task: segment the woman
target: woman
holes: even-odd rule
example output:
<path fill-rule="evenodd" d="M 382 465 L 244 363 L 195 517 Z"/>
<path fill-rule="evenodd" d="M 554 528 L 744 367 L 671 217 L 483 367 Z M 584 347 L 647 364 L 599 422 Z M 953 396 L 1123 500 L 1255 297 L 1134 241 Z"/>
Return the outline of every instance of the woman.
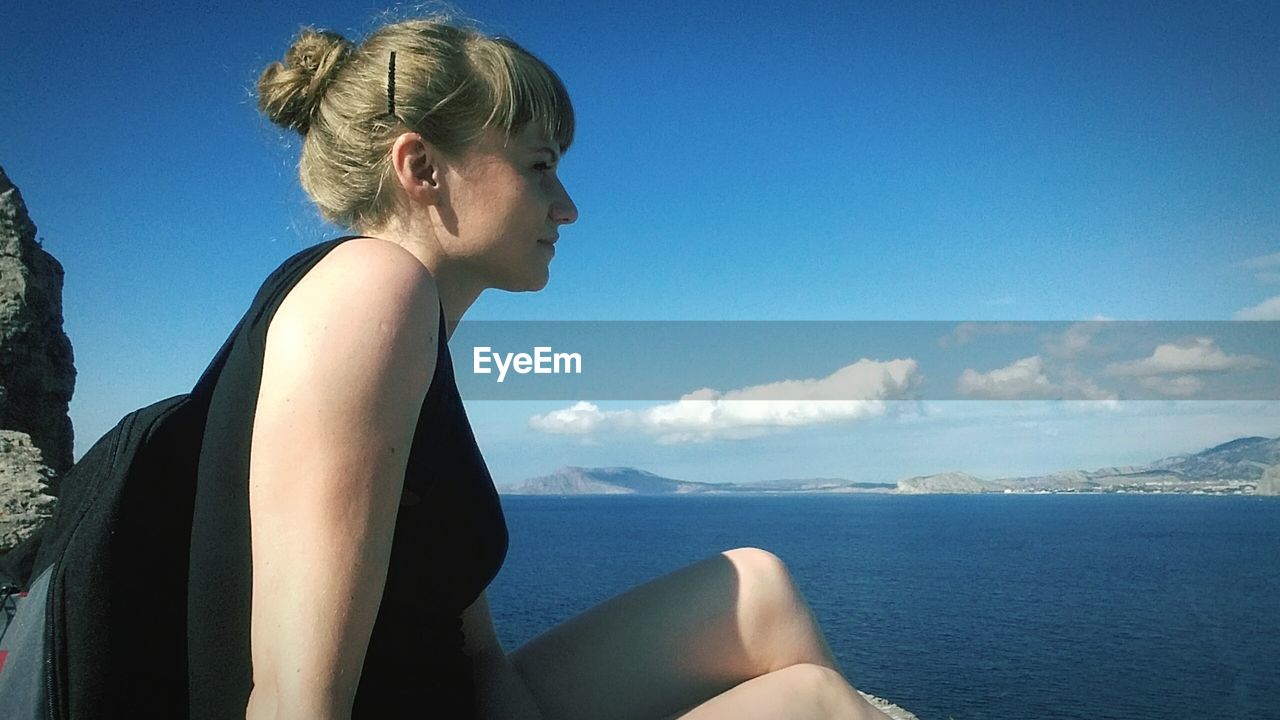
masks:
<path fill-rule="evenodd" d="M 555 172 L 572 140 L 575 122 L 568 96 L 555 72 L 514 43 L 434 18 L 385 25 L 357 47 L 336 34 L 306 30 L 259 81 L 259 105 L 272 121 L 303 134 L 300 181 L 327 219 L 358 234 L 310 255 L 300 280 L 271 280 L 260 297 L 283 296 L 266 315 L 265 347 L 248 346 L 220 377 L 204 446 L 192 549 L 190 672 L 193 716 L 265 718 L 423 717 L 616 720 L 883 717 L 845 682 L 808 608 L 778 558 L 757 548 L 730 550 L 637 588 L 565 622 L 508 655 L 496 640 L 484 591 L 502 563 L 508 539 L 496 495 L 457 397 L 446 340 L 483 290 L 536 291 L 546 285 L 560 226 L 575 222 L 579 212 Z M 247 521 L 230 511 L 239 502 L 248 506 Z"/>

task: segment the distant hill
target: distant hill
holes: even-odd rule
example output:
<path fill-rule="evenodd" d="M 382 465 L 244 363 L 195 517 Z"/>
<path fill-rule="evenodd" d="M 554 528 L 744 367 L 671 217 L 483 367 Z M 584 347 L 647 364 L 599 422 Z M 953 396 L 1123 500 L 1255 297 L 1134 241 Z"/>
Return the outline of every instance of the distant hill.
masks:
<path fill-rule="evenodd" d="M 828 492 L 887 492 L 896 487 L 891 483 L 858 483 L 840 479 L 823 478 L 774 480 L 755 483 L 711 483 L 677 480 L 629 467 L 588 468 L 565 466 L 548 475 L 528 479 L 516 485 L 498 488 L 503 495 L 594 495 L 617 494 L 654 495 L 680 494 L 773 493 Z"/>
<path fill-rule="evenodd" d="M 690 483 L 664 477 L 646 471 L 625 467 L 589 468 L 565 466 L 548 475 L 528 479 L 516 485 L 500 489 L 504 494 L 517 495 L 579 495 L 632 494 L 651 495 L 683 493 L 697 490 L 699 486 L 709 486 L 705 483 Z"/>
<path fill-rule="evenodd" d="M 1156 461 L 1148 467 L 1153 471 L 1159 470 L 1179 475 L 1191 480 L 1228 479 L 1259 480 L 1269 466 L 1280 465 L 1280 438 L 1248 437 L 1236 439 L 1194 454 L 1175 456 Z"/>
<path fill-rule="evenodd" d="M 899 493 L 908 494 L 943 493 L 966 493 L 1003 492 L 1007 486 L 984 480 L 962 472 L 949 472 L 933 475 L 915 477 L 899 481 L 896 486 Z"/>
<path fill-rule="evenodd" d="M 1191 454 L 1167 457 L 1145 465 L 1106 467 L 1092 471 L 1070 470 L 1039 476 L 998 478 L 989 480 L 956 471 L 904 479 L 894 483 L 854 482 L 838 478 L 795 478 L 746 483 L 710 483 L 673 479 L 630 467 L 589 468 L 565 466 L 548 475 L 528 479 L 515 485 L 497 488 L 503 495 L 595 495 L 616 494 L 649 495 L 753 493 L 760 494 L 811 493 L 875 493 L 896 492 L 900 494 L 1107 491 L 1130 490 L 1157 490 L 1165 492 L 1254 492 L 1258 494 L 1280 494 L 1280 438 L 1248 437 L 1234 440 Z"/>
<path fill-rule="evenodd" d="M 1230 441 L 1196 453 L 1168 457 L 1140 466 L 1105 467 L 1094 471 L 1063 471 L 1041 476 L 1012 477 L 984 480 L 958 471 L 898 481 L 899 493 L 970 493 L 1016 491 L 1102 491 L 1124 487 L 1162 487 L 1172 491 L 1194 492 L 1199 486 L 1224 483 L 1253 484 L 1260 495 L 1271 488 L 1271 482 L 1262 479 L 1269 468 L 1280 466 L 1280 438 L 1248 437 Z"/>

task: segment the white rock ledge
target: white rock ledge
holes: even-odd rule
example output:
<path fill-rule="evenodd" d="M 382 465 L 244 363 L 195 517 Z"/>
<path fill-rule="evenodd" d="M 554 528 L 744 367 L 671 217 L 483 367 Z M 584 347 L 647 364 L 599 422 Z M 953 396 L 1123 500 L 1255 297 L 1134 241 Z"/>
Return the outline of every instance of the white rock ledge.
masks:
<path fill-rule="evenodd" d="M 901 708 L 884 699 L 859 691 L 860 694 L 870 702 L 879 710 L 887 715 L 894 720 L 919 720 L 916 715 Z"/>

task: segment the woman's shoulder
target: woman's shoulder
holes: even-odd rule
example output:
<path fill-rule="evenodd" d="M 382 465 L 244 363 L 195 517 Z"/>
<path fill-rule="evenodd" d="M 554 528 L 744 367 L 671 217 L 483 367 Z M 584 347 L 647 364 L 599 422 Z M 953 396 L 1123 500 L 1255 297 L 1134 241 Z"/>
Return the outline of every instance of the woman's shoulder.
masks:
<path fill-rule="evenodd" d="M 415 256 L 394 243 L 374 238 L 355 238 L 341 243 L 328 252 L 288 293 L 270 322 L 269 336 L 312 337 L 311 346 L 317 336 L 329 336 L 330 343 L 351 344 L 371 336 L 399 336 L 420 348 L 423 341 L 438 342 L 440 303 L 436 282 L 427 269 Z"/>
<path fill-rule="evenodd" d="M 378 317 L 400 313 L 430 312 L 433 319 L 439 311 L 439 296 L 436 282 L 426 267 L 411 253 L 393 242 L 374 238 L 354 238 L 340 243 L 325 255 L 295 286 L 280 309 L 284 312 L 309 314 L 347 310 L 370 313 Z"/>
<path fill-rule="evenodd" d="M 391 241 L 368 237 L 358 237 L 341 242 L 325 255 L 304 280 L 312 277 L 313 283 L 349 282 L 376 283 L 380 286 L 384 285 L 436 292 L 435 280 L 420 260 L 406 249 Z"/>

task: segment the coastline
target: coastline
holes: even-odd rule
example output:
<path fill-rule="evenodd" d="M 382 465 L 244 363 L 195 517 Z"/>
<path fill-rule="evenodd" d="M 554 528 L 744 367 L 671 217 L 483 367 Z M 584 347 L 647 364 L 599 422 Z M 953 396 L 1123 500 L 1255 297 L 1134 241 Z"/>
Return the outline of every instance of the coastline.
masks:
<path fill-rule="evenodd" d="M 916 715 L 882 698 L 861 691 L 857 691 L 878 709 L 894 720 L 920 720 Z"/>

